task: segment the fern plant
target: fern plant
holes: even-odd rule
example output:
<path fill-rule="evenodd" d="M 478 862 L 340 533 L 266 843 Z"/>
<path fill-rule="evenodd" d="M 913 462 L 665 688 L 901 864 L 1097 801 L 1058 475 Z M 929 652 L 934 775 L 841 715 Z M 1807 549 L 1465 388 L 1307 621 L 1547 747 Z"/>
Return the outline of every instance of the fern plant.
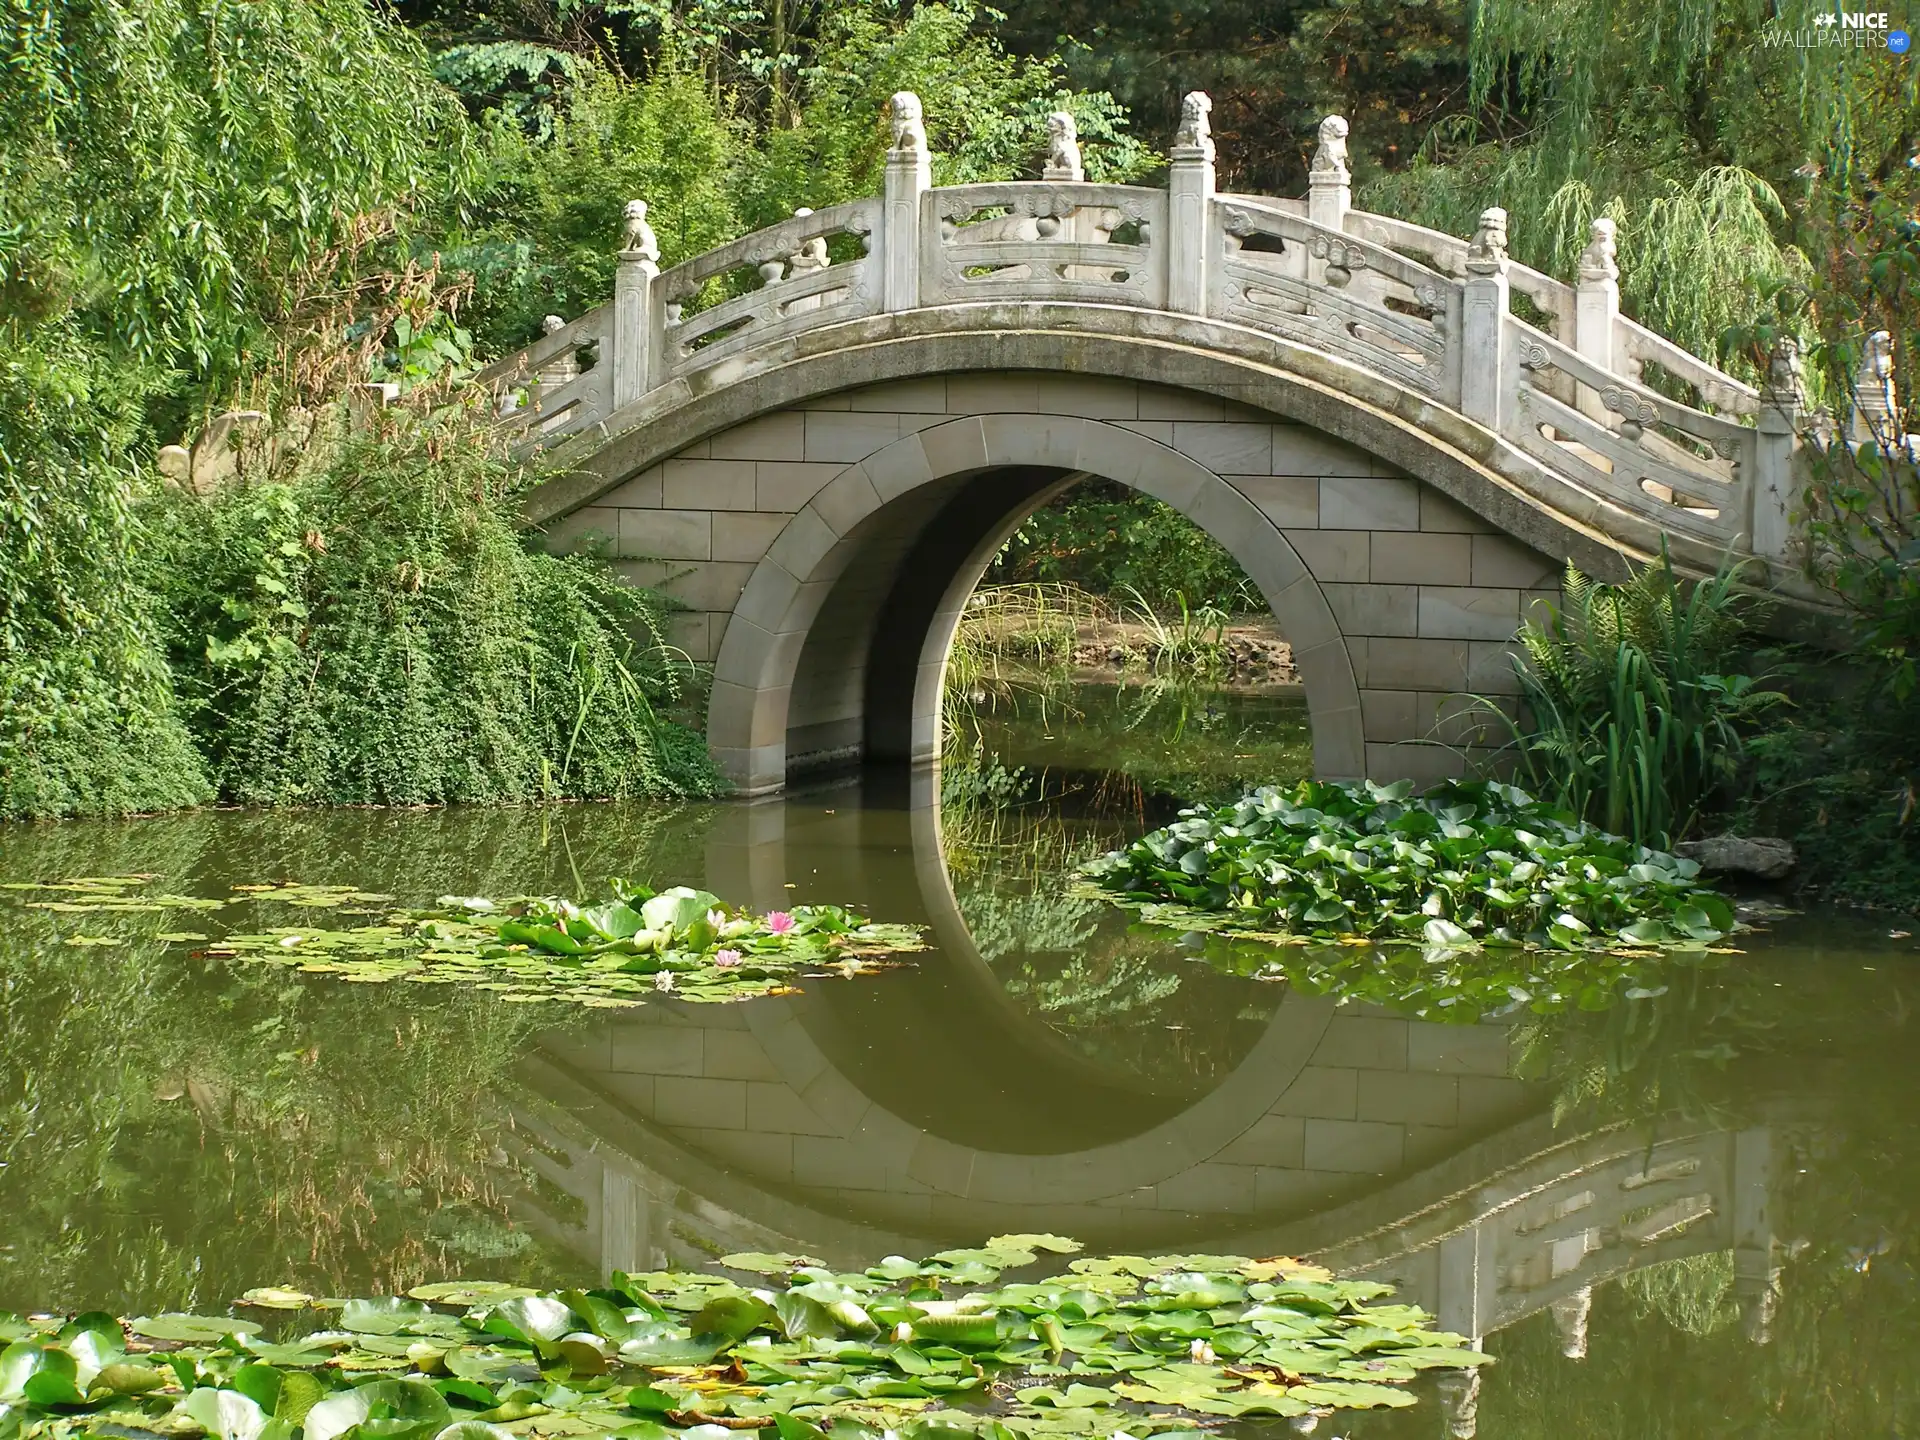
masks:
<path fill-rule="evenodd" d="M 1485 701 L 1510 727 L 1510 752 L 1523 785 L 1588 821 L 1651 847 L 1667 849 L 1693 831 L 1717 792 L 1735 777 L 1745 748 L 1744 728 L 1754 716 L 1785 698 L 1753 677 L 1723 670 L 1746 628 L 1737 606 L 1737 567 L 1725 565 L 1709 580 L 1683 586 L 1664 555 L 1620 585 L 1596 582 L 1569 563 L 1561 603 L 1544 622 L 1528 621 L 1518 635 L 1523 654 L 1515 659 L 1527 720 L 1523 725 Z"/>

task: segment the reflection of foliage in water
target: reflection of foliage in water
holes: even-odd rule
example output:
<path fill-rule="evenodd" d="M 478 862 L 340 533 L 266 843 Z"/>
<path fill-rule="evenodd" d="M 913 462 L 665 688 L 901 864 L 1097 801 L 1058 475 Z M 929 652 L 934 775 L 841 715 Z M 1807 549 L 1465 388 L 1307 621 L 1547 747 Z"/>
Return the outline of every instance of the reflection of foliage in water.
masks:
<path fill-rule="evenodd" d="M 1128 928 L 1102 901 L 1069 892 L 1078 866 L 1122 835 L 1132 819 L 1096 810 L 1092 818 L 1068 822 L 1044 799 L 1046 779 L 1012 768 L 978 748 L 950 756 L 942 771 L 943 856 L 972 942 L 1006 991 L 1081 1053 L 1105 1066 L 1121 1068 L 1157 1087 L 1184 1090 L 1209 1085 L 1234 1069 L 1280 994 L 1256 995 L 1250 1015 L 1244 984 L 1186 963 L 1164 936 Z"/>
<path fill-rule="evenodd" d="M 1168 795 L 1196 803 L 1232 799 L 1252 783 L 1285 781 L 1311 774 L 1311 737 L 1304 701 L 1288 696 L 1216 689 L 1196 680 L 1126 685 L 1070 682 L 1064 674 L 1034 672 L 1002 689 L 980 689 L 977 701 L 950 694 L 952 750 L 994 753 L 1035 773 L 1068 772 L 1082 779 L 1095 775 L 1109 805 L 1130 800 L 1137 811 L 1144 794 Z"/>
<path fill-rule="evenodd" d="M 527 1248 L 505 1220 L 503 1198 L 489 1172 L 488 1104 L 533 1030 L 526 1012 L 471 993 L 416 999 L 402 1012 L 377 991 L 198 968 L 150 937 L 157 918 L 79 916 L 87 934 L 122 943 L 72 948 L 70 927 L 51 917 L 13 912 L 0 946 L 0 1027 L 36 1043 L 12 1049 L 0 1073 L 0 1209 L 9 1215 L 8 1245 L 0 1255 L 0 1290 L 23 1308 L 49 1304 L 186 1305 L 221 1302 L 266 1274 L 330 1292 L 354 1283 L 405 1284 Z"/>
<path fill-rule="evenodd" d="M 1734 1271 L 1731 1252 L 1717 1251 L 1655 1263 L 1621 1277 L 1621 1288 L 1641 1317 L 1657 1314 L 1671 1326 L 1689 1335 L 1708 1336 L 1740 1321 L 1740 1309 L 1734 1293 Z"/>
<path fill-rule="evenodd" d="M 491 1103 L 534 1030 L 535 1016 L 477 993 L 411 993 L 404 1011 L 381 989 L 196 965 L 153 937 L 183 924 L 176 914 L 62 915 L 12 909 L 0 938 L 0 1030 L 33 1040 L 0 1051 L 0 1212 L 8 1217 L 0 1261 L 0 1305 L 147 1308 L 222 1303 L 266 1277 L 325 1293 L 402 1286 L 449 1273 L 554 1274 L 563 1262 L 543 1257 L 507 1219 Z M 702 818 L 600 805 L 545 812 L 475 811 L 246 815 L 202 813 L 120 824 L 86 822 L 8 831 L 3 879 L 44 880 L 72 874 L 161 873 L 160 887 L 185 893 L 223 894 L 229 884 L 288 874 L 350 879 L 414 896 L 545 884 L 562 889 L 577 870 L 597 877 L 658 862 L 656 873 L 697 879 Z M 118 945 L 69 946 L 76 934 L 120 941 Z"/>

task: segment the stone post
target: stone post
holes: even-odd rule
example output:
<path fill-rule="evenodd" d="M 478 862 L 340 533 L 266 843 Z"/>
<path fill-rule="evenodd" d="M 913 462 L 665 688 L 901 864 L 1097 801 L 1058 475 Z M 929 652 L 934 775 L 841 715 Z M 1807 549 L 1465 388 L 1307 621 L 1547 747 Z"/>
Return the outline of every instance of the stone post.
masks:
<path fill-rule="evenodd" d="M 1771 1132 L 1764 1127 L 1735 1132 L 1732 1138 L 1730 1214 L 1735 1293 L 1749 1340 L 1756 1344 L 1767 1344 L 1779 1288 L 1780 1271 L 1770 1208 L 1773 1178 Z"/>
<path fill-rule="evenodd" d="M 611 348 L 611 391 L 607 403 L 614 412 L 640 398 L 651 386 L 651 363 L 653 347 L 652 298 L 653 281 L 658 276 L 658 241 L 646 217 L 646 202 L 632 199 L 626 206 L 624 231 L 616 272 L 613 317 L 608 338 Z"/>
<path fill-rule="evenodd" d="M 1085 179 L 1083 162 L 1077 135 L 1077 123 L 1070 112 L 1058 111 L 1049 115 L 1047 123 L 1049 147 L 1047 160 L 1042 170 L 1042 180 L 1051 183 L 1082 183 Z M 1096 223 L 1100 217 L 1096 207 L 1080 206 L 1067 216 L 1056 232 L 1056 238 L 1074 243 L 1094 243 L 1101 236 Z M 1067 278 L 1082 278 L 1079 272 L 1086 267 L 1067 267 Z"/>
<path fill-rule="evenodd" d="M 1351 177 L 1348 161 L 1347 139 L 1349 132 L 1349 122 L 1342 116 L 1334 115 L 1325 118 L 1320 124 L 1316 151 L 1311 164 L 1308 215 L 1311 223 L 1337 232 L 1344 230 L 1344 222 L 1351 205 Z"/>
<path fill-rule="evenodd" d="M 1507 254 L 1507 211 L 1495 206 L 1483 211 L 1465 262 L 1466 274 L 1463 285 L 1461 380 L 1460 409 L 1467 417 L 1498 432 L 1504 420 L 1509 373 L 1506 323 L 1509 307 L 1509 262 Z"/>
<path fill-rule="evenodd" d="M 1796 488 L 1794 473 L 1799 426 L 1804 405 L 1798 345 L 1791 337 L 1781 337 L 1773 348 L 1756 423 L 1757 464 L 1750 488 L 1749 545 L 1753 554 L 1773 561 L 1787 556 L 1791 537 L 1790 510 Z"/>
<path fill-rule="evenodd" d="M 1893 355 L 1890 331 L 1878 330 L 1867 335 L 1860 364 L 1855 375 L 1851 434 L 1855 444 L 1870 445 L 1893 443 L 1893 423 L 1896 407 L 1893 383 Z"/>
<path fill-rule="evenodd" d="M 1165 239 L 1167 308 L 1175 313 L 1206 314 L 1208 289 L 1207 270 L 1211 202 L 1215 191 L 1215 152 L 1210 130 L 1210 96 L 1197 90 L 1184 97 L 1181 120 L 1170 152 L 1168 233 Z"/>
<path fill-rule="evenodd" d="M 893 140 L 885 161 L 883 215 L 879 232 L 877 264 L 881 267 L 884 310 L 892 312 L 916 309 L 920 302 L 921 226 L 923 196 L 931 187 L 930 153 L 919 96 L 904 91 L 893 94 L 889 106 Z"/>
<path fill-rule="evenodd" d="M 1619 294 L 1615 221 L 1601 216 L 1590 223 L 1590 242 L 1579 258 L 1575 303 L 1573 349 L 1606 373 L 1615 373 L 1614 341 L 1619 310 Z M 1605 412 L 1597 394 L 1587 387 L 1580 387 L 1579 408 L 1593 419 L 1605 421 Z"/>
<path fill-rule="evenodd" d="M 1570 1359 L 1585 1359 L 1588 1352 L 1589 1325 L 1592 1302 L 1592 1290 L 1589 1285 L 1550 1303 L 1550 1308 L 1554 1323 L 1559 1334 L 1563 1356 Z"/>

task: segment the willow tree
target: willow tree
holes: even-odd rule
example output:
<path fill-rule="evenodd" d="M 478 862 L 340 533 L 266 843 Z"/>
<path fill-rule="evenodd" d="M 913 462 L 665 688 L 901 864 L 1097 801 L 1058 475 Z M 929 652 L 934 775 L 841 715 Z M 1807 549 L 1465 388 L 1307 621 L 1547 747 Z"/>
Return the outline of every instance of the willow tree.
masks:
<path fill-rule="evenodd" d="M 1482 0 L 1472 9 L 1469 94 L 1463 112 L 1433 132 L 1412 168 L 1374 181 L 1367 202 L 1465 234 L 1479 208 L 1499 203 L 1510 211 L 1513 249 L 1524 261 L 1568 275 L 1591 217 L 1608 213 L 1620 224 L 1623 295 L 1628 308 L 1691 348 L 1729 351 L 1728 328 L 1768 311 L 1782 294 L 1802 294 L 1834 261 L 1836 219 L 1873 187 L 1912 185 L 1905 163 L 1916 142 L 1916 66 L 1884 50 L 1796 45 L 1796 37 L 1828 29 L 1810 23 L 1820 5 L 1794 0 Z"/>
<path fill-rule="evenodd" d="M 206 792 L 197 761 L 176 719 L 143 597 L 133 581 L 135 460 L 156 436 L 173 439 L 195 411 L 219 402 L 336 279 L 342 255 L 459 195 L 465 166 L 464 119 L 409 33 L 360 0 L 20 0 L 0 15 L 0 389 L 0 815 L 133 810 L 182 803 Z"/>

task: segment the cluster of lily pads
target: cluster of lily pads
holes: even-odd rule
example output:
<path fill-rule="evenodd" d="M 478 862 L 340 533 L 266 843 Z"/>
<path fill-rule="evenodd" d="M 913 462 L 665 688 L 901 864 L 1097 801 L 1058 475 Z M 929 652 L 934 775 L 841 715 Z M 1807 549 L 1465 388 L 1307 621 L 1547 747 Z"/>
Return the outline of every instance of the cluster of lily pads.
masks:
<path fill-rule="evenodd" d="M 1056 1435 L 1149 1437 L 1231 1419 L 1415 1403 L 1405 1384 L 1423 1370 L 1485 1363 L 1458 1335 L 1434 1332 L 1419 1308 L 1384 1302 L 1387 1285 L 1341 1280 L 1303 1261 L 1206 1255 L 1076 1257 L 1078 1242 L 1054 1235 L 1009 1235 L 917 1262 L 893 1256 L 861 1272 L 838 1273 L 806 1255 L 735 1254 L 718 1262 L 731 1272 L 615 1273 L 604 1288 L 544 1293 L 482 1281 L 423 1285 L 405 1296 L 337 1301 L 276 1287 L 250 1291 L 238 1304 L 281 1316 L 276 1339 L 260 1319 L 173 1313 L 121 1321 L 98 1311 L 71 1318 L 0 1316 L 0 1438 L 206 1434 L 216 1440 L 497 1440 L 513 1435 L 611 1435 L 623 1440 L 728 1440 L 734 1430 L 770 1431 L 769 1440 L 1021 1440 Z M 1038 1278 L 1002 1284 L 1002 1271 L 1031 1268 Z"/>
<path fill-rule="evenodd" d="M 1185 810 L 1175 822 L 1084 867 L 1096 891 L 1139 911 L 1150 922 L 1299 939 L 1364 939 L 1445 948 L 1536 946 L 1564 950 L 1619 947 L 1704 948 L 1734 928 L 1732 906 L 1698 881 L 1699 865 L 1574 821 L 1513 786 L 1488 781 L 1452 782 L 1415 796 L 1411 781 L 1391 785 L 1306 781 L 1290 788 L 1260 788 L 1227 805 Z"/>
<path fill-rule="evenodd" d="M 233 901 L 147 893 L 148 876 L 95 877 L 6 888 L 49 896 L 24 902 L 31 907 L 68 915 L 217 910 L 232 903 L 280 903 L 308 912 L 331 911 L 367 920 L 351 925 L 292 923 L 214 937 L 195 931 L 170 931 L 156 938 L 197 945 L 203 955 L 266 963 L 362 982 L 402 980 L 491 991 L 508 1001 L 564 1000 L 593 1007 L 631 1006 L 660 991 L 691 1001 L 729 1001 L 778 992 L 806 973 L 858 974 L 884 967 L 893 956 L 922 949 L 924 942 L 918 926 L 878 924 L 837 905 L 799 906 L 762 915 L 737 909 L 707 891 L 678 886 L 662 892 L 616 880 L 614 898 L 597 906 L 544 897 L 506 901 L 450 896 L 425 909 L 392 909 L 393 896 L 345 887 L 289 884 L 236 886 Z M 80 934 L 68 944 L 115 944 L 114 937 Z"/>

